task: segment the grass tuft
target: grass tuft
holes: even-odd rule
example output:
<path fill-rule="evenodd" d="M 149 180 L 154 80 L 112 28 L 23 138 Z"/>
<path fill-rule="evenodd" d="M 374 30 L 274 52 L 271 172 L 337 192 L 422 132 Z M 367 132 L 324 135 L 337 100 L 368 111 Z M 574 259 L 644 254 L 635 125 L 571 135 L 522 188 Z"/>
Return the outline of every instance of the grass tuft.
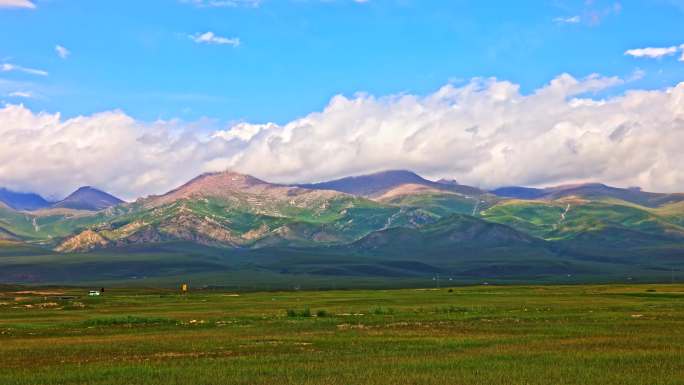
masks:
<path fill-rule="evenodd" d="M 450 305 L 450 306 L 439 307 L 435 308 L 435 313 L 444 313 L 448 314 L 453 313 L 457 313 L 466 312 L 467 310 L 466 308 L 453 306 L 454 305 Z"/>
<path fill-rule="evenodd" d="M 127 315 L 128 316 L 103 317 L 95 318 L 84 321 L 84 325 L 100 327 L 105 326 L 126 326 L 163 325 L 165 324 L 170 325 L 176 325 L 178 322 L 172 319 L 160 317 L 143 317 Z"/>
<path fill-rule="evenodd" d="M 378 315 L 393 315 L 395 312 L 393 308 L 381 307 L 376 307 L 372 309 L 371 309 L 369 313 L 371 314 Z"/>
<path fill-rule="evenodd" d="M 288 309 L 286 312 L 288 317 L 295 318 L 309 318 L 313 316 L 313 314 L 308 306 L 303 309 L 304 310 Z"/>

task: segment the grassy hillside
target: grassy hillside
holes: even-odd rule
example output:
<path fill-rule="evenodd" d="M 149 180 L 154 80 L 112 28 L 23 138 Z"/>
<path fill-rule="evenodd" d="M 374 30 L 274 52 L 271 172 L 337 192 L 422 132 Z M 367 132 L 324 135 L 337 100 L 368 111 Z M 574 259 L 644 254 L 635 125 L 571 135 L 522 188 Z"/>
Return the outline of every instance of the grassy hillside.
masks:
<path fill-rule="evenodd" d="M 93 229 L 108 245 L 119 246 L 130 244 L 182 240 L 208 245 L 239 246 L 268 246 L 279 245 L 302 246 L 351 242 L 375 230 L 393 226 L 413 226 L 432 220 L 429 214 L 415 209 L 404 209 L 350 196 L 341 195 L 300 203 L 292 202 L 264 201 L 264 204 L 255 205 L 250 196 L 235 201 L 215 198 L 183 199 L 164 205 L 150 208 L 142 204 L 133 205 L 129 212 L 97 225 Z M 84 240 L 77 239 L 63 249 L 68 251 L 91 249 L 90 236 Z"/>
<path fill-rule="evenodd" d="M 660 242 L 664 240 L 676 241 L 684 239 L 684 228 L 678 224 L 679 218 L 677 213 L 667 209 L 652 209 L 616 200 L 598 201 L 590 201 L 575 199 L 563 199 L 554 201 L 506 201 L 484 211 L 481 215 L 487 220 L 508 225 L 548 240 L 591 239 L 598 241 L 618 242 L 614 245 L 631 244 L 643 241 Z M 673 214 L 671 215 L 661 215 L 661 211 Z"/>
<path fill-rule="evenodd" d="M 664 205 L 651 210 L 651 212 L 668 221 L 674 224 L 684 227 L 684 202 L 677 202 Z"/>
<path fill-rule="evenodd" d="M 67 210 L 50 210 L 30 212 L 17 211 L 10 209 L 0 207 L 0 227 L 4 228 L 24 240 L 52 245 L 61 239 L 72 235 L 84 229 L 107 220 L 117 215 L 117 211 L 104 211 L 96 213 L 87 211 Z"/>
<path fill-rule="evenodd" d="M 460 194 L 444 192 L 429 191 L 410 194 L 401 194 L 379 199 L 383 203 L 403 207 L 418 208 L 427 212 L 437 217 L 444 217 L 453 214 L 458 214 L 475 215 L 496 201 L 490 196 L 468 196 Z"/>

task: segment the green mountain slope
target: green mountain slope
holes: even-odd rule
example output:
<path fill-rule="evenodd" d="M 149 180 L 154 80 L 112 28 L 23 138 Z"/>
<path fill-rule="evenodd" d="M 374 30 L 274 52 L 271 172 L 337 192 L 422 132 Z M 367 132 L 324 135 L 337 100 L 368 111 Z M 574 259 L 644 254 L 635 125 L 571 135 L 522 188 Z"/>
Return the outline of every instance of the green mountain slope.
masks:
<path fill-rule="evenodd" d="M 677 216 L 668 217 L 659 215 L 658 211 L 626 202 L 614 201 L 590 201 L 579 199 L 562 199 L 553 201 L 525 201 L 513 200 L 502 202 L 484 211 L 481 216 L 487 220 L 508 225 L 547 240 L 590 239 L 624 243 L 630 243 L 636 241 L 635 237 L 656 242 L 666 239 L 673 240 L 684 240 L 684 227 L 677 224 Z"/>
<path fill-rule="evenodd" d="M 416 228 L 410 228 L 398 227 L 374 232 L 349 246 L 362 251 L 384 250 L 382 252 L 411 253 L 422 250 L 427 253 L 434 251 L 453 251 L 460 248 L 480 248 L 484 249 L 500 247 L 529 246 L 541 245 L 543 241 L 504 225 L 488 222 L 471 216 L 454 214 L 433 223 Z"/>
<path fill-rule="evenodd" d="M 66 237 L 70 236 L 89 227 L 119 215 L 119 211 L 110 209 L 95 213 L 95 212 L 64 209 L 47 209 L 29 212 L 18 211 L 7 208 L 0 207 L 0 226 L 17 237 L 26 241 L 51 245 Z"/>
<path fill-rule="evenodd" d="M 484 193 L 471 195 L 462 193 L 438 189 L 412 184 L 405 184 L 397 187 L 386 192 L 382 195 L 374 198 L 375 201 L 386 204 L 409 208 L 421 209 L 432 214 L 437 217 L 444 217 L 453 214 L 477 215 L 483 210 L 501 200 L 493 195 Z"/>
<path fill-rule="evenodd" d="M 164 195 L 146 198 L 119 209 L 119 215 L 96 225 L 64 242 L 58 247 L 58 251 L 86 251 L 94 248 L 123 246 L 130 244 L 176 241 L 189 241 L 206 245 L 237 247 L 259 247 L 283 245 L 294 246 L 345 243 L 353 241 L 375 230 L 395 226 L 413 226 L 434 220 L 433 216 L 418 209 L 409 209 L 383 204 L 343 193 L 270 184 L 245 175 L 227 172 L 203 175 L 183 186 Z"/>

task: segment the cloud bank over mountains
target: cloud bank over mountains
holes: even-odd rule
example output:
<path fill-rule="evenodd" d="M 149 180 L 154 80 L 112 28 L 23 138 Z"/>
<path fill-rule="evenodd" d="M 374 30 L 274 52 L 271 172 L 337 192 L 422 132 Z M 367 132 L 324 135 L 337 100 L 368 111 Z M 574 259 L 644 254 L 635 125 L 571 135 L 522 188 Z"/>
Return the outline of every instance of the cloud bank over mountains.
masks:
<path fill-rule="evenodd" d="M 625 83 L 624 79 L 594 75 L 579 80 L 564 73 L 530 94 L 522 94 L 515 83 L 493 79 L 474 79 L 463 85 L 446 85 L 432 94 L 421 96 L 407 94 L 378 97 L 366 94 L 333 97 L 325 109 L 282 125 L 241 123 L 220 131 L 198 133 L 194 124 L 175 121 L 141 122 L 118 110 L 63 120 L 59 114 L 35 112 L 20 105 L 6 105 L 0 112 L 0 186 L 60 197 L 81 185 L 93 185 L 126 198 L 164 192 L 203 172 L 230 168 L 276 182 L 309 182 L 388 169 L 408 168 L 426 176 L 456 178 L 459 182 L 487 188 L 505 185 L 543 185 L 583 181 L 596 181 L 668 192 L 684 190 L 684 83 L 659 91 L 630 90 L 620 95 L 597 99 L 593 93 Z"/>

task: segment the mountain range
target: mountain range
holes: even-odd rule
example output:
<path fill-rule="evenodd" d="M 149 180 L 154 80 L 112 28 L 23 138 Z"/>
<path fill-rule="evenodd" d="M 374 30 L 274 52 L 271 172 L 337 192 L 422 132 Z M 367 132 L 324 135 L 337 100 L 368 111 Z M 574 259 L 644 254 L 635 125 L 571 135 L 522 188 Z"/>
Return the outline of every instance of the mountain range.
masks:
<path fill-rule="evenodd" d="M 53 202 L 48 201 L 38 194 L 17 192 L 4 188 L 0 188 L 0 203 L 10 208 L 21 211 L 33 211 L 42 209 L 57 208 L 96 211 L 124 203 L 124 201 L 110 194 L 89 186 L 84 186 L 79 188 L 65 198 L 59 201 Z"/>
<path fill-rule="evenodd" d="M 315 279 L 394 279 L 406 283 L 443 273 L 465 281 L 476 279 L 527 281 L 555 281 L 578 277 L 583 280 L 604 281 L 636 275 L 649 280 L 664 280 L 680 270 L 684 256 L 684 194 L 661 194 L 595 184 L 570 185 L 546 188 L 506 187 L 488 191 L 446 180 L 430 181 L 410 171 L 394 170 L 312 184 L 288 185 L 270 183 L 251 176 L 229 171 L 203 174 L 165 194 L 145 197 L 129 203 L 91 187 L 82 187 L 59 202 L 48 202 L 37 195 L 0 191 L 0 282 L 49 282 L 101 280 L 121 281 L 142 275 L 159 279 L 191 274 L 201 281 L 221 282 L 268 276 L 271 281 L 294 277 Z"/>

